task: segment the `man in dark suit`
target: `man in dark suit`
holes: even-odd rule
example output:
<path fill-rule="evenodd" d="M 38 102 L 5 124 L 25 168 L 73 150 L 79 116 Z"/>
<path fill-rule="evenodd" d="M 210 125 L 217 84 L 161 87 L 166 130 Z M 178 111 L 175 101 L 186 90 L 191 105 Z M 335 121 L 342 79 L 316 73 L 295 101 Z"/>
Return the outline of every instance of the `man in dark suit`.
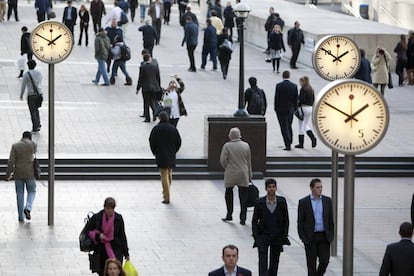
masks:
<path fill-rule="evenodd" d="M 202 54 L 202 60 L 201 69 L 204 70 L 207 62 L 207 56 L 210 55 L 210 59 L 213 63 L 213 70 L 217 70 L 217 33 L 215 28 L 212 24 L 211 19 L 207 19 L 206 22 L 207 27 L 205 28 L 204 33 L 203 45 Z"/>
<path fill-rule="evenodd" d="M 301 47 L 301 44 L 304 44 L 304 37 L 303 32 L 300 28 L 300 24 L 297 20 L 296 22 L 295 20 L 294 27 L 288 31 L 288 44 L 291 48 L 292 52 L 292 56 L 290 62 L 290 68 L 294 69 L 298 69 L 296 65 L 296 62 L 298 58 Z"/>
<path fill-rule="evenodd" d="M 329 262 L 330 254 L 330 244 L 334 237 L 334 227 L 332 202 L 330 198 L 322 195 L 322 181 L 316 178 L 311 180 L 310 184 L 311 194 L 299 200 L 297 225 L 299 237 L 303 242 L 305 246 L 307 266 L 308 270 L 308 276 L 317 276 L 324 275 Z M 319 264 L 317 267 L 317 257 L 319 260 Z"/>
<path fill-rule="evenodd" d="M 280 253 L 283 252 L 283 245 L 290 245 L 288 238 L 289 220 L 287 204 L 285 198 L 280 196 L 276 196 L 277 184 L 274 179 L 266 179 L 265 185 L 267 196 L 259 198 L 255 203 L 254 212 L 252 220 L 252 230 L 254 239 L 254 243 L 253 247 L 258 247 L 259 267 L 259 276 L 277 276 Z M 269 246 L 270 248 L 270 264 L 268 267 L 268 256 Z"/>
<path fill-rule="evenodd" d="M 148 50 L 151 56 L 153 55 L 153 50 L 155 43 L 157 40 L 157 33 L 155 29 L 151 24 L 150 26 L 150 21 L 151 20 L 147 19 L 144 21 L 144 25 L 140 26 L 138 29 L 143 35 L 143 48 Z"/>
<path fill-rule="evenodd" d="M 67 7 L 64 8 L 63 16 L 62 21 L 69 29 L 71 31 L 73 38 L 74 36 L 74 25 L 76 24 L 77 16 L 77 9 L 74 7 L 72 7 L 72 2 L 73 1 L 69 0 L 67 2 Z"/>
<path fill-rule="evenodd" d="M 150 54 L 145 54 L 143 57 L 144 61 L 140 67 L 140 70 L 138 82 L 136 90 L 136 95 L 142 87 L 142 91 L 144 99 L 144 115 L 145 119 L 144 122 L 150 122 L 150 118 L 149 109 L 151 107 L 154 115 L 154 106 L 156 99 L 157 94 L 161 93 L 160 80 L 160 76 L 158 68 L 152 64 Z M 157 119 L 153 114 L 153 120 Z"/>
<path fill-rule="evenodd" d="M 208 276 L 219 276 L 234 275 L 232 274 L 239 276 L 250 276 L 252 275 L 251 271 L 246 269 L 239 266 L 237 266 L 238 256 L 238 249 L 236 246 L 232 245 L 226 245 L 222 250 L 222 257 L 224 264 L 223 266 L 209 273 Z"/>
<path fill-rule="evenodd" d="M 190 68 L 189 66 L 188 71 L 192 72 L 196 72 L 196 69 L 194 56 L 194 52 L 197 46 L 198 42 L 198 25 L 192 21 L 192 20 L 191 16 L 187 16 L 185 20 L 186 20 L 186 23 L 184 27 L 184 37 L 181 44 L 183 47 L 185 42 L 186 43 L 188 56 L 189 58 L 190 64 Z"/>
<path fill-rule="evenodd" d="M 298 90 L 296 84 L 289 81 L 290 73 L 289 71 L 284 71 L 282 75 L 284 80 L 276 85 L 276 88 L 274 102 L 274 109 L 276 113 L 279 123 L 285 146 L 284 150 L 290 151 L 291 149 L 292 139 L 293 135 L 292 130 L 292 126 L 293 116 L 298 104 Z"/>
<path fill-rule="evenodd" d="M 393 243 L 387 246 L 385 253 L 380 271 L 379 276 L 403 276 L 414 275 L 414 243 L 412 242 L 413 232 L 413 226 L 410 222 L 405 222 L 400 225 L 399 233 L 402 239 L 399 242 Z"/>
<path fill-rule="evenodd" d="M 163 193 L 163 204 L 170 204 L 170 188 L 172 180 L 172 170 L 175 166 L 176 157 L 176 153 L 180 149 L 181 143 L 181 138 L 177 129 L 173 125 L 169 123 L 169 117 L 166 111 L 162 111 L 159 115 L 160 120 L 159 124 L 154 127 L 151 132 L 149 139 L 150 147 L 152 152 L 156 158 L 156 162 L 159 169 L 161 178 Z"/>

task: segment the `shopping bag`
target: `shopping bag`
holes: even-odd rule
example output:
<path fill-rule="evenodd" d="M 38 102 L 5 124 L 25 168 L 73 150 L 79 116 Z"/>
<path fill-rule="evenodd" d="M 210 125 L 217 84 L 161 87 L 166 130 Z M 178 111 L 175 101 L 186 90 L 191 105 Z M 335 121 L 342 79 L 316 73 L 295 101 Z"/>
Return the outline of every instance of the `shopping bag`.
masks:
<path fill-rule="evenodd" d="M 21 55 L 16 61 L 16 66 L 18 69 L 19 70 L 25 70 L 25 68 L 27 60 L 26 55 Z"/>
<path fill-rule="evenodd" d="M 134 266 L 131 262 L 132 261 L 127 260 L 124 265 L 123 267 L 124 273 L 125 271 L 126 276 L 138 276 L 138 272 Z"/>

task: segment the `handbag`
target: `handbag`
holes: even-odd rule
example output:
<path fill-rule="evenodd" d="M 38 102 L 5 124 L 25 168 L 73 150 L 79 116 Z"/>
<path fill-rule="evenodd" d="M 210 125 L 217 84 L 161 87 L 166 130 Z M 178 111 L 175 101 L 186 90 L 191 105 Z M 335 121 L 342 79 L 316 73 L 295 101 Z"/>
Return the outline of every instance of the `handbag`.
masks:
<path fill-rule="evenodd" d="M 31 80 L 35 94 L 34 96 L 36 96 L 36 107 L 38 108 L 42 106 L 43 99 L 43 95 L 39 93 L 38 89 L 34 82 L 32 77 L 29 71 L 27 72 Z"/>
<path fill-rule="evenodd" d="M 295 111 L 294 115 L 300 120 L 303 121 L 304 119 L 304 114 L 303 110 L 301 106 L 299 106 Z"/>
<path fill-rule="evenodd" d="M 39 180 L 41 175 L 41 170 L 40 165 L 35 155 L 33 162 L 33 164 L 34 176 L 36 180 Z"/>
<path fill-rule="evenodd" d="M 231 53 L 233 52 L 233 45 L 228 39 L 224 39 L 223 43 L 218 47 L 226 52 Z"/>
<path fill-rule="evenodd" d="M 123 269 L 125 272 L 126 276 L 138 276 L 138 272 L 135 267 L 131 262 L 132 261 L 127 260 L 124 265 L 123 268 Z"/>

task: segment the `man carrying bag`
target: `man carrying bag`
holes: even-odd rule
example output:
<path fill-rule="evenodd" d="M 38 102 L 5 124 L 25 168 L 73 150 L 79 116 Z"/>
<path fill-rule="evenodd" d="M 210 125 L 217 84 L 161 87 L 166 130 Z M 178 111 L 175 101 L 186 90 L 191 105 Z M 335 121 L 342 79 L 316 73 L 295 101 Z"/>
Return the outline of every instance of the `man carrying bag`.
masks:
<path fill-rule="evenodd" d="M 29 60 L 27 63 L 29 70 L 24 73 L 22 80 L 21 91 L 20 96 L 20 100 L 23 100 L 23 96 L 27 86 L 27 100 L 32 122 L 32 132 L 36 132 L 40 131 L 41 126 L 40 122 L 40 118 L 38 108 L 41 107 L 43 99 L 43 95 L 41 91 L 41 86 L 42 76 L 39 70 L 35 70 L 36 62 L 33 60 Z"/>

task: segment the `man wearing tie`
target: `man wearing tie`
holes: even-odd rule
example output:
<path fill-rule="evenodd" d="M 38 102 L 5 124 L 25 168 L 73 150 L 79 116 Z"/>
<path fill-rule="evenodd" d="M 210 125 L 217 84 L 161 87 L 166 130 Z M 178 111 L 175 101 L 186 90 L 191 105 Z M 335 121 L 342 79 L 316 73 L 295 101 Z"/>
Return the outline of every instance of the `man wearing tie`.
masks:
<path fill-rule="evenodd" d="M 77 9 L 74 7 L 72 7 L 72 2 L 73 1 L 69 0 L 67 2 L 67 7 L 64 9 L 62 22 L 68 27 L 71 32 L 73 37 L 74 37 L 74 25 L 76 24 L 77 16 Z"/>

